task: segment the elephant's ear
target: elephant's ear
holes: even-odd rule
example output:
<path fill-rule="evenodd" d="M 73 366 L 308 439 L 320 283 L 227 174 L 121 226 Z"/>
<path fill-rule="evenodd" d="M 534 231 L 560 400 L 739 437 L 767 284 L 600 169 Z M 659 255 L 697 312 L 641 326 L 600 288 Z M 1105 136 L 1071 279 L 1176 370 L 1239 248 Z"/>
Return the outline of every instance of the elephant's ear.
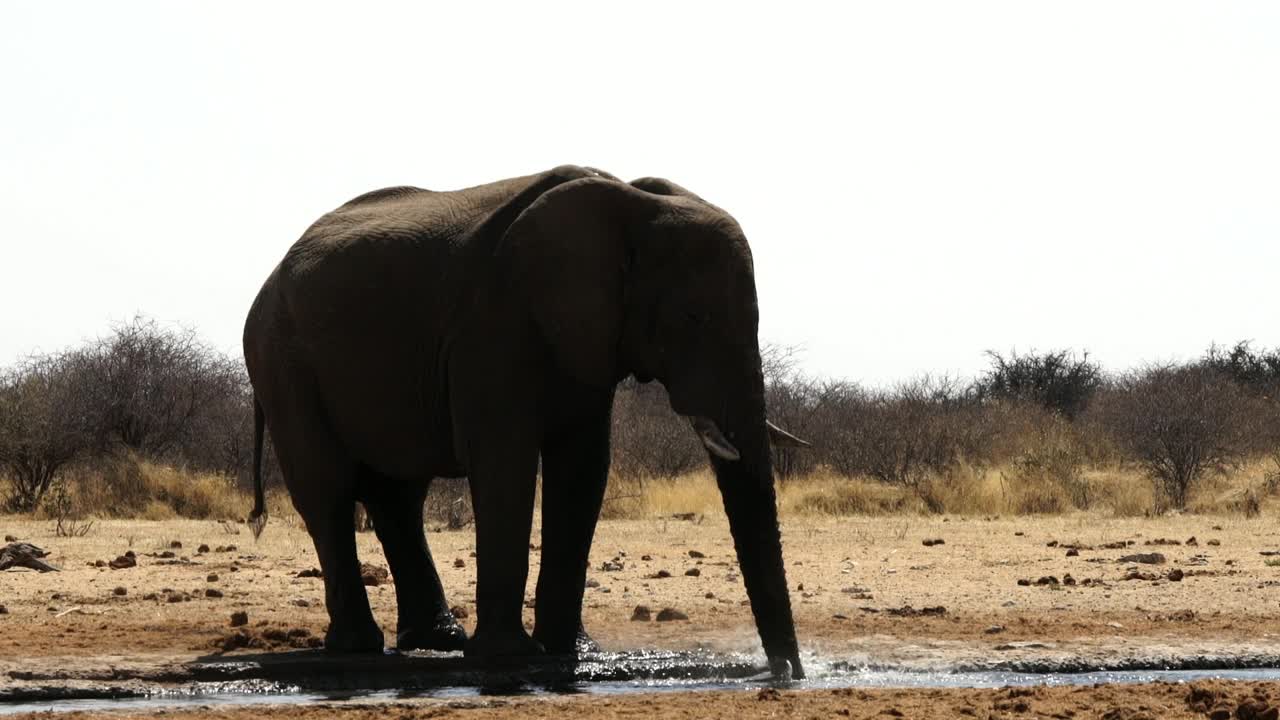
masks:
<path fill-rule="evenodd" d="M 554 355 L 556 363 L 582 382 L 603 387 L 613 385 L 625 374 L 619 359 L 629 272 L 638 243 L 646 242 L 646 226 L 661 210 L 663 201 L 621 182 L 600 176 L 569 181 L 544 193 L 517 217 L 505 234 L 499 250 L 505 278 Z"/>

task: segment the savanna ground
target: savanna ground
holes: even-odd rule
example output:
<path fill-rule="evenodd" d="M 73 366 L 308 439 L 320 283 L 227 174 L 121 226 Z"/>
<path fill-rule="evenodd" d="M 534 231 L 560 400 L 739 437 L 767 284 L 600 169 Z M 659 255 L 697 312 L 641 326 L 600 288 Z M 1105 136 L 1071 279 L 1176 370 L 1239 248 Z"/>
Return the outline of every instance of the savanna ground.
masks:
<path fill-rule="evenodd" d="M 966 514 L 923 514 L 915 495 L 874 484 L 818 477 L 786 483 L 780 495 L 786 559 L 798 631 L 812 671 L 832 661 L 926 669 L 1022 661 L 1043 663 L 1216 654 L 1280 653 L 1280 560 L 1280 532 L 1270 498 L 1245 514 L 1238 504 L 1249 473 L 1207 484 L 1191 504 L 1204 512 L 1147 517 L 1129 511 L 1143 505 L 1142 485 L 1129 479 L 1093 477 L 1101 501 L 1089 512 L 1009 516 L 1022 491 L 997 473 L 945 491 Z M 180 519 L 100 519 L 81 537 L 58 536 L 55 520 L 0 516 L 0 533 L 42 546 L 62 572 L 5 571 L 0 586 L 0 685 L 18 686 L 25 671 L 55 668 L 69 678 L 77 668 L 175 663 L 203 656 L 290 649 L 315 644 L 326 626 L 321 579 L 298 574 L 318 566 L 309 538 L 278 495 L 270 524 L 257 542 L 242 524 Z M 586 626 L 606 649 L 652 648 L 758 652 L 758 642 L 713 481 L 704 475 L 613 490 L 593 548 L 584 612 Z M 798 717 L 1209 717 L 1214 708 L 1247 718 L 1280 704 L 1280 683 L 1212 683 L 988 690 L 809 690 L 795 688 L 602 697 L 576 696 L 484 698 L 464 701 L 418 700 L 373 707 L 359 703 L 294 706 L 271 711 L 301 718 L 423 717 L 456 713 L 469 717 L 657 715 L 679 717 L 722 715 Z M 429 539 L 452 604 L 465 611 L 468 630 L 474 622 L 474 534 L 469 528 L 451 531 L 433 527 Z M 146 471 L 156 497 L 169 497 L 202 483 L 153 465 Z M 375 614 L 394 643 L 395 589 L 385 582 L 368 588 Z M 166 716 L 258 717 L 261 708 L 167 710 Z M 249 504 L 241 495 L 220 496 L 206 480 L 207 497 L 183 499 L 242 512 Z M 373 533 L 360 533 L 361 560 L 379 568 L 386 564 Z M 631 620 L 637 607 L 679 610 L 688 620 Z M 1127 555 L 1155 552 L 1165 560 L 1154 564 L 1120 560 Z M 131 550 L 137 565 L 117 570 L 105 564 Z M 530 576 L 541 561 L 535 524 Z M 247 613 L 247 625 L 231 627 L 236 612 Z M 165 518 L 159 504 L 147 516 Z"/>

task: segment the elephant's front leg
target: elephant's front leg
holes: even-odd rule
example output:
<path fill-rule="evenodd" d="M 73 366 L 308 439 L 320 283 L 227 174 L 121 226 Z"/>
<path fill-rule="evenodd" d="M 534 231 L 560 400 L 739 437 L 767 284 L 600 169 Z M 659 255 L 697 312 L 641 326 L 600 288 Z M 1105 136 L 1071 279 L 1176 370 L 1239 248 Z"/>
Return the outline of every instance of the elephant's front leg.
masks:
<path fill-rule="evenodd" d="M 474 633 L 465 646 L 465 655 L 484 659 L 525 657 L 542 654 L 545 650 L 523 629 L 522 614 L 528 571 L 528 558 L 536 480 L 537 444 L 521 433 L 491 432 L 484 441 L 470 443 L 469 479 L 475 516 L 477 565 L 477 622 Z"/>
<path fill-rule="evenodd" d="M 424 501 L 430 483 L 421 480 L 409 481 L 382 476 L 366 468 L 362 474 L 361 489 L 362 498 L 391 568 L 395 583 L 398 613 L 397 648 L 401 650 L 422 649 L 450 651 L 463 649 L 467 636 L 448 607 L 443 588 L 429 550 L 424 532 Z"/>
<path fill-rule="evenodd" d="M 534 637 L 552 654 L 574 654 L 599 649 L 582 628 L 581 613 L 589 553 L 605 490 L 609 465 L 610 397 L 594 412 L 567 426 L 548 439 L 543 446 L 542 560 L 537 584 Z"/>

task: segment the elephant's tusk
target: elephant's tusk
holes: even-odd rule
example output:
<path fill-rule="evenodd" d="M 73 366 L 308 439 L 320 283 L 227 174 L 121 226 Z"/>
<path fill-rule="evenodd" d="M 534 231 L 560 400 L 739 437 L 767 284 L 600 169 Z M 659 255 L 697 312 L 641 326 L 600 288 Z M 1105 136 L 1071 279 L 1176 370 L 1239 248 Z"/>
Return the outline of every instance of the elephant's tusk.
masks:
<path fill-rule="evenodd" d="M 771 444 L 776 447 L 787 447 L 798 448 L 811 447 L 811 443 L 801 439 L 782 429 L 770 421 L 766 420 L 766 425 L 769 433 Z"/>
<path fill-rule="evenodd" d="M 740 459 L 740 453 L 723 434 L 714 421 L 702 416 L 685 416 L 708 451 L 720 458 L 727 461 L 736 461 Z"/>

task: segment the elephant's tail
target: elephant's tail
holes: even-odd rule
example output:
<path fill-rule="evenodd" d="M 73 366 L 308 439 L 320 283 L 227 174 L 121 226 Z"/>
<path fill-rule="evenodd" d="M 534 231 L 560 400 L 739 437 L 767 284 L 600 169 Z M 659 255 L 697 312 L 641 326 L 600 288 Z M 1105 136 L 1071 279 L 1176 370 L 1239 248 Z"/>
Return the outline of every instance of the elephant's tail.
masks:
<path fill-rule="evenodd" d="M 265 504 L 264 485 L 262 470 L 262 461 L 264 440 L 265 416 L 261 405 L 255 394 L 253 402 L 254 416 L 253 480 L 254 484 L 254 507 L 249 518 L 249 524 L 256 540 L 260 535 L 267 521 L 267 512 Z"/>

